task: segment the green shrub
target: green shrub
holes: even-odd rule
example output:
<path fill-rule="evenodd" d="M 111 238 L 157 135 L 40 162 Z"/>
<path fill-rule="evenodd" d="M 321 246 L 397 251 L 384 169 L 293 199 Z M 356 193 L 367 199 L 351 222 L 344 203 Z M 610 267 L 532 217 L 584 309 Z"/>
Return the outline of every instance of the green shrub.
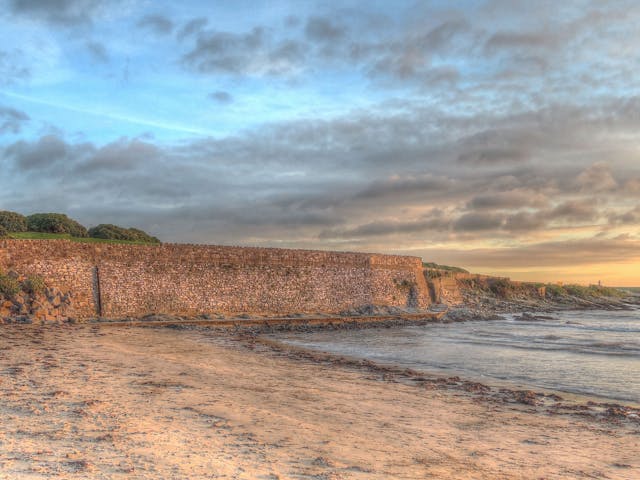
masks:
<path fill-rule="evenodd" d="M 27 231 L 27 224 L 26 217 L 20 214 L 14 212 L 8 211 L 0 211 L 0 227 L 4 227 L 7 232 L 22 232 Z"/>
<path fill-rule="evenodd" d="M 566 296 L 567 292 L 562 285 L 556 284 L 547 284 L 546 287 L 546 294 L 549 295 L 558 297 L 561 296 Z"/>
<path fill-rule="evenodd" d="M 150 235 L 143 231 L 139 229 L 133 228 L 129 228 L 128 230 L 133 240 L 138 241 L 149 243 L 161 243 L 157 237 Z"/>
<path fill-rule="evenodd" d="M 29 231 L 48 233 L 64 233 L 69 234 L 73 237 L 87 237 L 87 230 L 82 225 L 63 214 L 55 213 L 37 213 L 27 217 L 27 227 Z"/>
<path fill-rule="evenodd" d="M 600 290 L 603 296 L 613 297 L 617 297 L 620 298 L 625 297 L 625 293 L 620 289 L 619 288 L 607 287 L 598 287 Z"/>
<path fill-rule="evenodd" d="M 45 292 L 46 286 L 45 282 L 43 278 L 37 275 L 33 275 L 28 277 L 22 284 L 22 288 L 25 292 L 33 294 L 41 294 Z"/>
<path fill-rule="evenodd" d="M 580 298 L 586 298 L 592 295 L 589 287 L 578 285 L 571 284 L 564 287 L 568 294 Z"/>
<path fill-rule="evenodd" d="M 101 224 L 88 230 L 88 235 L 93 238 L 97 238 L 113 240 L 122 240 L 146 243 L 160 243 L 160 241 L 155 237 L 149 235 L 144 231 L 134 228 L 125 228 L 110 224 Z"/>
<path fill-rule="evenodd" d="M 0 225 L 0 239 L 5 238 L 6 238 L 9 236 L 9 232 L 8 231 L 4 226 Z"/>
<path fill-rule="evenodd" d="M 460 273 L 468 273 L 470 272 L 460 267 L 450 266 L 446 265 L 442 265 L 432 262 L 423 262 L 423 267 L 429 269 L 443 270 Z"/>
<path fill-rule="evenodd" d="M 9 275 L 3 274 L 0 273 L 0 293 L 7 297 L 12 297 L 19 293 L 21 289 L 20 283 L 14 278 Z"/>

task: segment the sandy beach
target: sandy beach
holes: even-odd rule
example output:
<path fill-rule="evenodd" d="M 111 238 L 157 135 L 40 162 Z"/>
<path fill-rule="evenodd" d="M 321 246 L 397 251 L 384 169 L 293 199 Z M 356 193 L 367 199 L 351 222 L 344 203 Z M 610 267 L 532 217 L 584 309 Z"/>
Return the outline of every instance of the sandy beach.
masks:
<path fill-rule="evenodd" d="M 524 404 L 493 402 L 461 390 L 424 388 L 346 365 L 297 357 L 240 341 L 232 341 L 205 329 L 187 330 L 79 325 L 42 327 L 28 325 L 4 327 L 0 336 L 0 479 L 87 478 L 108 479 L 392 479 L 457 478 L 482 479 L 538 479 L 583 478 L 635 479 L 640 477 L 640 423 L 604 421 L 589 416 L 549 414 Z"/>

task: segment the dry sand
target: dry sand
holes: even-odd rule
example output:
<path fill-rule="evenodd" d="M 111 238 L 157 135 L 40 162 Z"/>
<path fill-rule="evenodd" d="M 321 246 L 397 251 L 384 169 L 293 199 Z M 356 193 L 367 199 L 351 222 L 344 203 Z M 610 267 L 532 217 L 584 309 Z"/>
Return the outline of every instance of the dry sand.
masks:
<path fill-rule="evenodd" d="M 0 330 L 0 479 L 44 478 L 189 479 L 209 478 L 240 479 L 390 479 L 459 478 L 479 479 L 640 478 L 640 426 L 625 424 L 616 425 L 574 415 L 551 415 L 527 411 L 527 407 L 489 402 L 460 391 L 433 390 L 382 380 L 367 371 L 304 360 L 295 360 L 274 352 L 255 352 L 238 343 L 217 339 L 212 332 L 144 328 L 73 326 L 56 327 L 12 326 Z"/>

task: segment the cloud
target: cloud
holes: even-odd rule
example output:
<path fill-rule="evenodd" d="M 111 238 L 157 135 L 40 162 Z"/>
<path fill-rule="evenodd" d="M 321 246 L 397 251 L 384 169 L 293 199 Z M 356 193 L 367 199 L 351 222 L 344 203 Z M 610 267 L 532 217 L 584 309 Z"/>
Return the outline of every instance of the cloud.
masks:
<path fill-rule="evenodd" d="M 506 209 L 511 210 L 526 207 L 539 207 L 547 204 L 548 200 L 545 196 L 537 192 L 529 190 L 509 190 L 490 194 L 483 194 L 473 197 L 467 204 L 467 209 L 478 210 L 501 210 Z"/>
<path fill-rule="evenodd" d="M 69 157 L 70 149 L 66 143 L 56 136 L 52 135 L 48 135 L 40 138 L 38 141 L 31 143 L 24 141 L 19 141 L 7 147 L 4 152 L 6 157 L 13 160 L 14 164 L 18 171 L 41 170 L 48 169 L 56 165 L 64 163 Z"/>
<path fill-rule="evenodd" d="M 103 63 L 109 63 L 109 55 L 105 46 L 101 42 L 89 41 L 86 45 L 89 52 L 93 59 L 98 62 Z"/>
<path fill-rule="evenodd" d="M 469 241 L 497 237 L 518 239 L 533 238 L 550 226 L 580 229 L 587 223 L 607 225 L 610 215 L 624 215 L 627 190 L 611 188 L 610 177 L 638 179 L 640 171 L 635 162 L 605 167 L 597 163 L 559 161 L 584 149 L 615 152 L 620 132 L 635 131 L 633 122 L 620 121 L 610 136 L 586 136 L 591 143 L 584 146 L 584 131 L 599 128 L 598 116 L 586 121 L 560 106 L 543 112 L 550 124 L 563 123 L 562 132 L 530 120 L 543 114 L 534 111 L 519 115 L 482 113 L 457 116 L 422 108 L 391 108 L 382 103 L 377 111 L 357 111 L 329 120 L 301 120 L 268 125 L 227 137 L 189 141 L 174 146 L 157 144 L 150 140 L 123 139 L 103 145 L 67 142 L 56 136 L 9 145 L 4 154 L 18 170 L 13 182 L 25 184 L 25 176 L 42 168 L 53 172 L 39 195 L 44 196 L 53 186 L 74 184 L 83 191 L 92 191 L 107 198 L 126 198 L 129 204 L 150 209 L 149 218 L 160 218 L 148 199 L 162 198 L 161 188 L 166 189 L 162 224 L 185 225 L 184 208 L 205 209 L 212 220 L 203 220 L 199 231 L 174 238 L 193 241 L 224 225 L 222 239 L 253 238 L 260 232 L 243 218 L 261 223 L 260 241 L 268 242 L 276 240 L 285 227 L 302 230 L 300 245 L 319 245 L 322 240 L 352 240 L 365 249 L 367 237 L 382 242 L 385 236 L 406 235 L 406 240 L 419 241 L 420 233 L 429 232 L 428 240 L 445 242 L 462 236 Z M 526 164 L 505 162 L 476 165 L 473 169 L 456 161 L 469 144 L 469 131 L 475 131 L 473 138 L 504 142 L 504 137 L 494 135 L 505 124 L 512 125 L 506 138 L 518 139 L 536 159 Z M 129 171 L 126 179 L 110 184 L 115 171 Z M 538 151 L 528 145 L 539 138 L 544 148 Z M 434 209 L 444 213 L 437 217 L 427 215 Z M 600 193 L 597 202 L 593 198 L 594 187 Z M 227 98 L 221 90 L 216 101 Z M 166 236 L 174 229 L 166 227 Z M 105 213 L 115 207 L 105 206 Z M 253 214 L 240 213 L 245 208 Z"/>
<path fill-rule="evenodd" d="M 503 218 L 498 215 L 486 213 L 478 213 L 474 212 L 472 213 L 464 214 L 453 224 L 454 230 L 462 232 L 474 232 L 490 230 L 495 230 L 501 227 L 503 223 Z"/>
<path fill-rule="evenodd" d="M 172 21 L 167 17 L 163 15 L 159 14 L 150 14 L 144 16 L 137 22 L 137 26 L 148 30 L 158 35 L 166 35 L 170 34 L 173 30 L 174 26 Z"/>
<path fill-rule="evenodd" d="M 201 73 L 225 73 L 248 74 L 254 71 L 260 70 L 258 57 L 262 56 L 261 52 L 266 41 L 264 29 L 257 27 L 247 33 L 240 34 L 217 31 L 210 31 L 202 32 L 197 36 L 196 45 L 187 53 L 183 57 L 184 64 Z"/>
<path fill-rule="evenodd" d="M 564 202 L 545 214 L 552 219 L 563 219 L 575 221 L 589 221 L 593 220 L 598 216 L 598 212 L 594 205 L 594 201 L 591 199 L 586 199 L 582 200 L 572 200 Z"/>
<path fill-rule="evenodd" d="M 500 148 L 495 148 L 485 147 L 487 148 L 476 149 L 459 154 L 458 160 L 462 163 L 483 164 L 523 162 L 530 158 L 530 154 L 528 152 L 516 149 Z"/>
<path fill-rule="evenodd" d="M 494 54 L 507 51 L 511 52 L 516 51 L 522 51 L 529 55 L 534 51 L 551 51 L 557 49 L 561 42 L 564 34 L 563 32 L 551 31 L 521 32 L 503 31 L 492 34 L 485 42 L 485 50 L 490 54 Z"/>
<path fill-rule="evenodd" d="M 23 112 L 9 107 L 1 106 L 0 104 L 0 134 L 5 133 L 12 133 L 16 134 L 20 132 L 23 125 L 29 121 L 29 116 Z"/>
<path fill-rule="evenodd" d="M 451 221 L 443 211 L 438 209 L 433 209 L 415 220 L 401 221 L 392 219 L 386 220 L 378 220 L 349 229 L 328 229 L 319 233 L 319 239 L 351 238 L 356 238 L 395 235 L 402 235 L 414 233 L 439 232 L 449 230 L 451 226 Z"/>
<path fill-rule="evenodd" d="M 227 104 L 232 102 L 233 101 L 233 97 L 229 92 L 223 91 L 215 91 L 210 94 L 209 97 L 213 100 L 220 104 Z"/>
<path fill-rule="evenodd" d="M 640 204 L 634 208 L 626 211 L 622 213 L 614 213 L 610 216 L 609 221 L 611 224 L 632 225 L 640 225 Z"/>
<path fill-rule="evenodd" d="M 156 163 L 163 154 L 158 147 L 150 143 L 137 139 L 120 139 L 120 140 L 110 143 L 100 148 L 92 148 L 88 151 L 89 155 L 82 161 L 77 162 L 74 168 L 74 172 L 80 174 L 93 173 L 102 174 L 106 171 L 114 171 L 124 172 L 133 170 L 139 167 L 147 166 Z"/>
<path fill-rule="evenodd" d="M 56 26 L 71 27 L 91 23 L 93 14 L 101 8 L 105 2 L 100 0 L 9 0 L 9 9 L 16 15 L 23 16 L 35 20 L 42 21 Z"/>
<path fill-rule="evenodd" d="M 453 183 L 450 179 L 443 176 L 436 176 L 432 174 L 422 174 L 418 175 L 393 175 L 383 180 L 375 181 L 355 195 L 356 198 L 369 199 L 375 198 L 380 199 L 396 196 L 400 196 L 406 198 L 413 194 L 433 194 L 438 195 L 444 190 L 452 187 Z"/>
<path fill-rule="evenodd" d="M 506 216 L 504 225 L 504 229 L 511 232 L 528 232 L 540 229 L 546 226 L 548 221 L 545 215 L 541 215 L 538 213 L 533 213 L 524 211 L 526 212 L 518 212 L 514 214 Z"/>
<path fill-rule="evenodd" d="M 420 86 L 429 85 L 442 82 L 454 85 L 459 76 L 459 70 L 454 66 L 457 62 L 447 62 L 443 65 L 442 59 L 453 60 L 459 48 L 471 48 L 467 44 L 473 35 L 469 24 L 464 19 L 446 20 L 435 26 L 401 33 L 389 41 L 383 42 L 361 42 L 357 41 L 351 45 L 351 55 L 362 61 L 371 78 L 391 78 L 399 81 L 416 83 Z M 439 66 L 433 65 L 436 57 L 440 60 Z"/>
<path fill-rule="evenodd" d="M 640 177 L 638 178 L 634 178 L 627 180 L 624 184 L 624 191 L 630 194 L 640 194 Z"/>
<path fill-rule="evenodd" d="M 618 183 L 613 176 L 609 166 L 605 162 L 600 162 L 592 165 L 580 173 L 577 179 L 577 183 L 582 191 L 589 193 L 595 193 L 612 190 L 618 187 Z"/>
<path fill-rule="evenodd" d="M 177 35 L 178 40 L 183 40 L 193 35 L 200 33 L 208 23 L 208 19 L 205 17 L 198 17 L 190 20 L 184 23 L 182 27 L 178 30 Z"/>
<path fill-rule="evenodd" d="M 458 249 L 436 248 L 420 252 L 424 258 L 434 259 L 440 263 L 446 263 L 460 265 L 475 269 L 500 269 L 529 268 L 533 265 L 538 268 L 584 266 L 598 264 L 626 264 L 640 260 L 640 240 L 627 236 L 620 236 L 612 238 L 604 238 L 594 237 L 572 240 L 535 243 L 513 247 L 494 248 Z"/>
<path fill-rule="evenodd" d="M 0 85 L 12 85 L 17 82 L 27 80 L 31 74 L 31 70 L 24 62 L 24 53 L 17 49 L 10 52 L 1 50 L 0 51 Z"/>
<path fill-rule="evenodd" d="M 335 20 L 326 17 L 312 16 L 307 21 L 305 28 L 305 35 L 311 40 L 317 42 L 334 42 L 344 37 L 346 33 L 346 29 L 338 24 Z"/>
<path fill-rule="evenodd" d="M 184 67 L 202 74 L 224 73 L 239 76 L 299 77 L 303 73 L 324 71 L 336 74 L 346 69 L 368 79 L 377 88 L 410 87 L 420 92 L 437 93 L 443 101 L 460 102 L 486 101 L 496 108 L 514 106 L 516 102 L 536 102 L 543 89 L 546 99 L 569 97 L 577 88 L 611 87 L 611 79 L 602 74 L 613 67 L 628 70 L 630 65 L 622 56 L 614 58 L 610 54 L 621 36 L 633 37 L 632 23 L 640 17 L 639 9 L 619 6 L 602 9 L 587 1 L 581 8 L 571 3 L 554 17 L 519 4 L 516 10 L 506 6 L 497 9 L 494 2 L 480 2 L 476 5 L 443 9 L 433 5 L 427 9 L 400 5 L 395 12 L 374 9 L 325 8 L 306 15 L 297 15 L 288 20 L 262 24 L 245 31 L 204 30 L 205 17 L 197 17 L 184 24 L 178 35 L 180 40 L 195 42 L 182 57 Z M 527 160 L 528 156 L 509 155 L 518 152 L 490 149 L 469 153 L 471 161 L 477 157 L 480 161 Z M 599 61 L 605 56 L 611 59 L 609 65 Z M 583 68 L 571 62 L 580 57 Z M 624 83 L 623 74 L 615 82 Z M 398 16 L 410 19 L 400 21 Z"/>

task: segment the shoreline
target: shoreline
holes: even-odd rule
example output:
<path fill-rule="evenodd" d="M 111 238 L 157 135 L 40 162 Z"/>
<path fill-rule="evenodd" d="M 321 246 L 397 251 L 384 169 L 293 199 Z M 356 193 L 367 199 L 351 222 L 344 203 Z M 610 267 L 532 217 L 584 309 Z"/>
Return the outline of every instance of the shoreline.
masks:
<path fill-rule="evenodd" d="M 482 401 L 504 403 L 514 403 L 534 407 L 536 411 L 557 414 L 578 415 L 606 422 L 629 422 L 640 427 L 640 403 L 590 394 L 569 392 L 556 389 L 533 386 L 520 385 L 506 380 L 477 380 L 464 375 L 453 375 L 395 365 L 389 365 L 365 359 L 297 346 L 272 337 L 242 335 L 236 340 L 252 351 L 259 345 L 271 351 L 295 360 L 304 360 L 319 363 L 329 363 L 336 366 L 379 374 L 381 379 L 386 381 L 393 380 L 429 390 L 440 389 L 466 392 L 474 395 Z"/>
<path fill-rule="evenodd" d="M 0 325 L 22 325 L 27 324 L 50 325 L 68 324 L 73 325 L 135 326 L 158 325 L 164 326 L 178 324 L 189 326 L 207 326 L 223 331 L 232 329 L 238 330 L 271 331 L 323 328 L 372 328 L 402 325 L 419 325 L 436 322 L 445 323 L 490 320 L 506 314 L 516 314 L 537 316 L 541 314 L 566 311 L 587 311 L 592 310 L 615 311 L 628 311 L 640 309 L 640 296 L 636 294 L 621 298 L 604 297 L 588 300 L 573 297 L 569 300 L 558 301 L 521 299 L 501 300 L 489 298 L 491 304 L 486 305 L 487 298 L 477 297 L 459 304 L 433 304 L 439 308 L 422 310 L 393 307 L 381 307 L 369 305 L 355 310 L 336 313 L 294 313 L 278 316 L 243 314 L 232 315 L 214 314 L 184 315 L 161 313 L 148 314 L 142 317 L 99 317 L 82 320 L 69 319 L 63 320 L 41 320 L 29 315 L 0 317 Z"/>

